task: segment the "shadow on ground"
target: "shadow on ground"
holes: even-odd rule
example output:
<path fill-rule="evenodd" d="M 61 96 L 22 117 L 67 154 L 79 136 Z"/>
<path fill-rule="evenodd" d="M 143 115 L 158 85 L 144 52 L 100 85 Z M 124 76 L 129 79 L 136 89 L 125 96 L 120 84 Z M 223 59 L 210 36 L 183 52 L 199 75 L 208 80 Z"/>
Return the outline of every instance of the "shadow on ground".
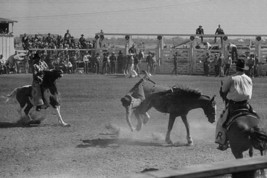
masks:
<path fill-rule="evenodd" d="M 141 140 L 137 140 L 128 138 L 98 138 L 96 139 L 86 140 L 82 140 L 83 143 L 77 145 L 77 148 L 81 148 L 96 147 L 106 148 L 107 147 L 119 147 L 122 145 L 143 146 L 147 146 L 166 147 L 170 147 L 174 146 L 174 145 L 170 144 L 166 144 L 154 142 L 145 141 Z M 187 146 L 186 144 L 176 144 L 175 143 L 175 147 Z"/>
<path fill-rule="evenodd" d="M 0 128 L 8 128 L 23 127 L 35 127 L 39 126 L 40 122 L 41 121 L 33 121 L 31 122 L 30 122 L 26 124 L 24 124 L 20 122 L 0 122 Z"/>

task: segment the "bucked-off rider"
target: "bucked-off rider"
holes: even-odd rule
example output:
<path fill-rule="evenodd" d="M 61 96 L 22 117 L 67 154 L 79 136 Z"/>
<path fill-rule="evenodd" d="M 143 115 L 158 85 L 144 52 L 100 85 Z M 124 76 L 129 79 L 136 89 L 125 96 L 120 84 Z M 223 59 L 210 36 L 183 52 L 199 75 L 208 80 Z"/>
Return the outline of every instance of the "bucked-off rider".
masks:
<path fill-rule="evenodd" d="M 249 104 L 248 101 L 251 99 L 252 95 L 253 84 L 251 78 L 245 74 L 245 70 L 249 70 L 247 66 L 245 66 L 245 61 L 242 59 L 238 59 L 236 65 L 236 72 L 233 76 L 229 76 L 223 84 L 220 91 L 221 95 L 222 96 L 226 96 L 227 101 L 228 99 L 228 104 L 227 104 L 224 112 L 221 116 L 217 123 L 216 129 L 215 142 L 219 144 L 218 148 L 216 149 L 222 150 L 222 151 L 227 149 L 228 147 L 228 140 L 226 134 L 226 129 L 224 125 L 232 114 L 235 110 L 239 109 L 244 108 L 248 109 L 248 111 L 253 112 L 252 108 Z"/>
<path fill-rule="evenodd" d="M 42 91 L 41 86 L 40 86 L 43 81 L 43 71 L 49 69 L 48 66 L 45 61 L 44 62 L 40 55 L 40 52 L 36 52 L 33 58 L 33 76 L 32 89 L 33 105 L 36 106 L 36 111 L 40 111 L 41 110 L 41 106 L 45 104 L 44 103 Z"/>

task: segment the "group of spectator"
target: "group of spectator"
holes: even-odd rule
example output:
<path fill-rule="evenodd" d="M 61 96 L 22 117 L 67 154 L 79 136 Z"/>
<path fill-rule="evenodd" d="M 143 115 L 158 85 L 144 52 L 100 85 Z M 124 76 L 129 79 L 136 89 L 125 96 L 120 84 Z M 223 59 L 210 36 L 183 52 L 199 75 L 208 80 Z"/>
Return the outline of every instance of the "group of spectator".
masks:
<path fill-rule="evenodd" d="M 199 35 L 200 35 L 201 41 L 203 44 L 203 36 L 201 35 L 204 35 L 204 30 L 202 26 L 203 25 L 199 25 L 199 26 L 196 30 L 196 34 Z M 225 34 L 223 29 L 222 29 L 220 24 L 219 24 L 215 32 L 215 35 L 224 35 Z M 215 36 L 214 41 L 215 44 L 217 41 L 217 36 Z M 222 43 L 222 36 L 220 36 L 221 41 Z"/>
<path fill-rule="evenodd" d="M 211 57 L 209 53 L 208 52 L 204 58 L 203 65 L 204 71 L 204 75 L 209 76 L 210 74 L 210 69 L 212 62 L 214 66 L 214 72 L 215 76 L 219 76 L 222 77 L 230 75 L 231 69 L 233 63 L 232 56 L 230 55 L 225 56 L 221 53 L 215 55 L 214 58 Z M 249 69 L 245 72 L 251 77 L 255 77 L 259 76 L 258 71 L 259 61 L 257 57 L 253 54 L 248 54 L 246 57 L 245 62 Z"/>
<path fill-rule="evenodd" d="M 49 33 L 46 35 L 41 35 L 35 34 L 34 36 L 28 35 L 25 33 L 22 37 L 22 46 L 24 50 L 32 49 L 36 48 L 41 49 L 66 49 L 89 49 L 93 48 L 95 41 L 86 40 L 83 34 L 81 34 L 81 37 L 77 40 L 71 35 L 69 30 L 68 29 L 64 35 L 65 36 L 57 35 L 52 35 Z"/>

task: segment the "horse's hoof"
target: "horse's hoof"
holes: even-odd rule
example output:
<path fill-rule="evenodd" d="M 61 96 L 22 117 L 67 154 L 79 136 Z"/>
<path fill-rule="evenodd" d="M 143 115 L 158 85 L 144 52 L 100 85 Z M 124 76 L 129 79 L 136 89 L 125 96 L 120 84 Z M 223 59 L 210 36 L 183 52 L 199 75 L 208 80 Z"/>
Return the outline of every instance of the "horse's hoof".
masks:
<path fill-rule="evenodd" d="M 64 126 L 62 127 L 70 127 L 71 125 L 66 123 L 62 125 Z"/>
<path fill-rule="evenodd" d="M 166 144 L 171 145 L 173 145 L 173 142 L 170 140 L 166 140 L 166 142 L 165 140 Z"/>
<path fill-rule="evenodd" d="M 187 146 L 193 146 L 193 142 L 189 142 L 188 141 Z"/>

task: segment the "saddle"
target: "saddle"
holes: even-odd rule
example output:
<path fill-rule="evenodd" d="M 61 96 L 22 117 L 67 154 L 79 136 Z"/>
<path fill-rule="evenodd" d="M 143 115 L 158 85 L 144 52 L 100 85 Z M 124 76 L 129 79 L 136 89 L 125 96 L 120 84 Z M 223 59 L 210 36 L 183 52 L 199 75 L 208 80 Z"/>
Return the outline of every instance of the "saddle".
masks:
<path fill-rule="evenodd" d="M 228 131 L 229 129 L 232 124 L 238 117 L 245 116 L 250 116 L 256 119 L 260 119 L 259 118 L 258 114 L 254 111 L 250 105 L 247 106 L 249 107 L 243 107 L 237 108 L 230 113 L 229 111 L 229 113 L 226 120 L 223 125 L 223 127 L 227 129 Z"/>

